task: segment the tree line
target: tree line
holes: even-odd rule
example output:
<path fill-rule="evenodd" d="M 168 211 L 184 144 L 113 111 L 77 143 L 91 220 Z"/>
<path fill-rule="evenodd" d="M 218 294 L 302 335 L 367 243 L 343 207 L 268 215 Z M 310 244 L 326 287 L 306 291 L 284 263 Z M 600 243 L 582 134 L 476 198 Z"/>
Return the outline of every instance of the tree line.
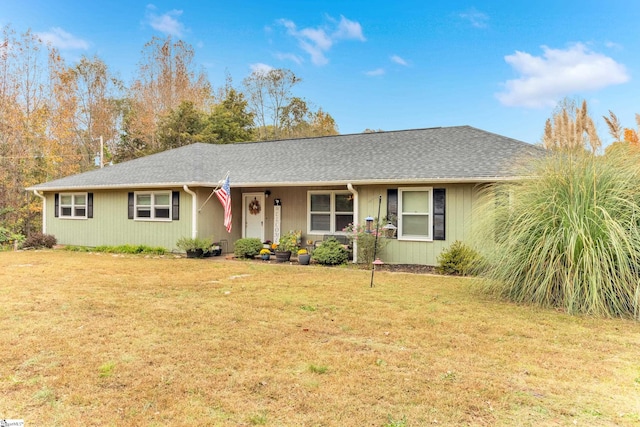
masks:
<path fill-rule="evenodd" d="M 19 34 L 9 24 L 1 29 L 0 52 L 0 229 L 26 234 L 38 228 L 40 204 L 23 190 L 27 186 L 96 168 L 99 153 L 103 153 L 102 161 L 116 163 L 195 142 L 223 144 L 236 142 L 332 135 L 339 133 L 333 116 L 295 94 L 296 86 L 303 80 L 288 69 L 255 70 L 235 88 L 230 74 L 215 91 L 205 72 L 195 63 L 193 47 L 179 39 L 154 37 L 142 47 L 140 59 L 132 83 L 126 86 L 100 57 L 83 57 L 75 63 L 68 64 L 57 49 L 45 43 L 30 30 Z"/>

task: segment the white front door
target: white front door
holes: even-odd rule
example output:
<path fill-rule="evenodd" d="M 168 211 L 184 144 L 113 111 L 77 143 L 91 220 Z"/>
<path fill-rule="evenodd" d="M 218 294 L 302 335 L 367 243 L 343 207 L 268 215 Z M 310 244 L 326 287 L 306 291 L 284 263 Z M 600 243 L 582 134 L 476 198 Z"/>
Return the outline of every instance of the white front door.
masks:
<path fill-rule="evenodd" d="M 264 193 L 245 193 L 243 196 L 243 225 L 244 223 L 243 234 L 243 238 L 257 238 L 264 242 Z"/>

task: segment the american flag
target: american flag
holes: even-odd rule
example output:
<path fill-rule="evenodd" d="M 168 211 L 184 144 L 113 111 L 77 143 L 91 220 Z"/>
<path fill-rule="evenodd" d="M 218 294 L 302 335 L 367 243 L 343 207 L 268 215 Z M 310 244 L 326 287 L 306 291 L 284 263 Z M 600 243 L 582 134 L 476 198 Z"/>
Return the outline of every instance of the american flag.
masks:
<path fill-rule="evenodd" d="M 229 180 L 228 175 L 221 188 L 215 191 L 216 196 L 224 207 L 224 224 L 228 232 L 230 233 L 232 228 L 231 198 Z"/>

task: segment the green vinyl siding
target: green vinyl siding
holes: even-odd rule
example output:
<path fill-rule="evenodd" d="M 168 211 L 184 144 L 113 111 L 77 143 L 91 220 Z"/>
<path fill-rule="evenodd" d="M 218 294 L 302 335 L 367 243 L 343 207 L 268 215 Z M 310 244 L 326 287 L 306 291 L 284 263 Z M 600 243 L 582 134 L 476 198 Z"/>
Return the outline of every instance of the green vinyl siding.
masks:
<path fill-rule="evenodd" d="M 180 192 L 180 221 L 149 221 L 128 219 L 128 191 L 93 191 L 93 207 L 94 217 L 90 219 L 67 219 L 54 217 L 54 194 L 49 192 L 46 196 L 47 200 L 47 233 L 55 236 L 59 244 L 94 247 L 103 245 L 112 246 L 128 244 L 137 245 L 161 246 L 171 250 L 175 248 L 176 241 L 183 236 L 189 236 L 191 232 L 191 196 L 183 191 Z"/>
<path fill-rule="evenodd" d="M 475 184 L 427 184 L 434 188 L 444 188 L 446 192 L 446 208 L 445 212 L 446 240 L 422 241 L 412 241 L 391 239 L 379 255 L 383 262 L 393 264 L 413 264 L 436 265 L 438 255 L 456 240 L 468 242 L 471 238 L 472 215 L 473 203 L 477 193 Z M 363 223 L 366 216 L 376 217 L 378 210 L 378 197 L 382 194 L 381 215 L 384 219 L 387 211 L 387 189 L 399 187 L 384 186 L 358 187 L 360 203 L 359 222 Z M 401 185 L 402 188 L 411 188 L 411 186 Z M 380 226 L 384 225 L 381 221 Z"/>

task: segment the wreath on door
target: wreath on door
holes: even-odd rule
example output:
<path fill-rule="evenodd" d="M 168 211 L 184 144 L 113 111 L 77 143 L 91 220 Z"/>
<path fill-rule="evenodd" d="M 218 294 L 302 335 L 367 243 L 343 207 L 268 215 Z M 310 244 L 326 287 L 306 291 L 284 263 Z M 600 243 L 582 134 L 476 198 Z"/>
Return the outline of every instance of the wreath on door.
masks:
<path fill-rule="evenodd" d="M 248 208 L 251 215 L 255 215 L 259 214 L 261 209 L 259 201 L 255 198 L 254 199 L 251 203 L 250 203 Z"/>

